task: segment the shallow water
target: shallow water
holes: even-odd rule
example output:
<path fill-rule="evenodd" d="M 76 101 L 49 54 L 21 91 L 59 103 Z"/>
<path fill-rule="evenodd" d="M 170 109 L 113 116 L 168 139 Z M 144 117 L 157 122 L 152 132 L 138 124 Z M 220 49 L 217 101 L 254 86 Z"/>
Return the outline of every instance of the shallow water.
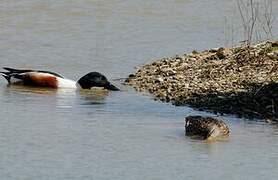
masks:
<path fill-rule="evenodd" d="M 153 101 L 147 94 L 138 93 L 122 85 L 120 81 L 113 81 L 123 90 L 119 92 L 56 90 L 13 86 L 7 87 L 5 80 L 1 78 L 0 85 L 0 176 L 4 180 L 17 179 L 130 179 L 278 179 L 278 127 L 259 121 L 250 121 L 229 116 L 221 116 L 231 128 L 231 135 L 227 141 L 215 142 L 204 142 L 184 137 L 184 116 L 189 115 L 209 114 L 184 107 L 178 107 Z M 134 68 L 158 58 L 186 52 L 225 45 L 224 19 L 235 13 L 233 1 L 219 0 L 192 1 L 188 0 L 159 1 L 96 1 L 92 0 L 70 1 L 37 1 L 33 0 L 21 1 L 12 0 L 0 2 L 0 66 L 52 70 L 74 80 L 90 71 L 101 71 L 110 79 L 126 77 L 129 73 L 134 72 Z M 273 11 L 277 17 L 278 5 L 275 1 Z M 239 24 L 238 19 L 234 18 L 235 24 Z"/>

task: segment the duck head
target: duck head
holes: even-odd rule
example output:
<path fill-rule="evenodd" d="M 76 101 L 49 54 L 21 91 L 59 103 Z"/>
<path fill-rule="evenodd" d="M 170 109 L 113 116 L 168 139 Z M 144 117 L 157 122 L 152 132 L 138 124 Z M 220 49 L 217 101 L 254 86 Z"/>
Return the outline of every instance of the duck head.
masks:
<path fill-rule="evenodd" d="M 187 116 L 185 119 L 185 128 L 186 132 L 185 134 L 189 136 L 197 136 L 201 138 L 202 139 L 210 140 L 219 138 L 224 137 L 228 137 L 229 135 L 229 129 L 227 125 L 226 125 L 224 121 L 214 118 L 210 117 L 196 116 Z"/>
<path fill-rule="evenodd" d="M 108 90 L 119 91 L 119 89 L 115 86 L 110 83 L 105 76 L 98 72 L 91 72 L 87 74 L 79 79 L 77 82 L 83 90 L 84 89 L 91 89 L 93 87 L 102 87 Z"/>

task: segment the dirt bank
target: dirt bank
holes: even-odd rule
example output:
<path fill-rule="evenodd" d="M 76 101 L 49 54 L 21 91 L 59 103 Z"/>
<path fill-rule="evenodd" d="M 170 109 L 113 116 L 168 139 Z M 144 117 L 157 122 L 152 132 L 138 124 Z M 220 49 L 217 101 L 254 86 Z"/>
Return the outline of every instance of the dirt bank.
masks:
<path fill-rule="evenodd" d="M 148 91 L 154 95 L 155 99 L 167 102 L 171 102 L 176 105 L 188 105 L 199 109 L 222 113 L 235 114 L 250 118 L 262 118 L 271 121 L 278 121 L 278 41 L 272 42 L 265 42 L 248 48 L 244 47 L 211 49 L 200 52 L 193 51 L 192 53 L 168 58 L 164 58 L 142 67 L 134 74 L 132 74 L 127 78 L 125 83 L 132 86 L 139 91 Z"/>

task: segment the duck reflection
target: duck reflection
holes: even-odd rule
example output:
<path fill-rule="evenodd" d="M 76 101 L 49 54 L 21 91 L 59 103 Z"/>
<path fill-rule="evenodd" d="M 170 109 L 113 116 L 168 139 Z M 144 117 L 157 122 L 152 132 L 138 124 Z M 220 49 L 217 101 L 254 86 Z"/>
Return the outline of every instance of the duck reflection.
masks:
<path fill-rule="evenodd" d="M 29 101 L 33 101 L 33 103 L 38 103 L 35 101 L 40 101 L 40 103 L 47 104 L 52 104 L 52 106 L 60 108 L 70 108 L 75 107 L 79 105 L 96 105 L 105 104 L 105 100 L 109 93 L 109 91 L 102 88 L 93 88 L 89 90 L 85 90 L 63 89 L 59 89 L 35 87 L 30 87 L 19 85 L 7 85 L 4 89 L 3 94 L 4 92 L 6 97 L 11 96 L 17 96 L 17 101 L 21 100 L 25 102 Z"/>
<path fill-rule="evenodd" d="M 41 94 L 50 95 L 54 95 L 56 94 L 58 90 L 57 89 L 49 88 L 36 87 L 28 86 L 23 86 L 19 84 L 8 84 L 7 86 L 6 84 L 5 92 L 8 93 L 13 93 L 26 95 L 29 94 Z"/>
<path fill-rule="evenodd" d="M 105 100 L 109 93 L 109 91 L 104 89 L 100 89 L 94 88 L 96 89 L 84 90 L 80 90 L 79 93 L 80 98 L 83 99 L 84 103 L 83 101 L 82 105 L 92 105 L 105 104 Z"/>

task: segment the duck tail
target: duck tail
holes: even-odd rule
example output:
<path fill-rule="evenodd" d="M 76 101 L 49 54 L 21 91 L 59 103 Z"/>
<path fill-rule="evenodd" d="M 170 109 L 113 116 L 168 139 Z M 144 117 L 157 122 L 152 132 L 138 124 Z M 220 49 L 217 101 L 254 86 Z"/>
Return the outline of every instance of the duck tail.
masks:
<path fill-rule="evenodd" d="M 8 71 L 8 73 L 20 73 L 29 72 L 32 70 L 21 69 L 17 69 L 8 67 L 4 67 L 2 68 Z"/>
<path fill-rule="evenodd" d="M 7 67 L 3 67 L 4 70 L 6 70 L 6 72 L 0 71 L 0 73 L 8 82 L 8 83 L 12 82 L 10 81 L 12 76 L 15 74 L 19 73 L 23 71 L 24 71 L 26 70 L 21 70 Z"/>
<path fill-rule="evenodd" d="M 0 72 L 0 73 L 8 82 L 9 84 L 10 82 L 11 77 L 10 74 L 12 73 L 8 72 Z"/>

